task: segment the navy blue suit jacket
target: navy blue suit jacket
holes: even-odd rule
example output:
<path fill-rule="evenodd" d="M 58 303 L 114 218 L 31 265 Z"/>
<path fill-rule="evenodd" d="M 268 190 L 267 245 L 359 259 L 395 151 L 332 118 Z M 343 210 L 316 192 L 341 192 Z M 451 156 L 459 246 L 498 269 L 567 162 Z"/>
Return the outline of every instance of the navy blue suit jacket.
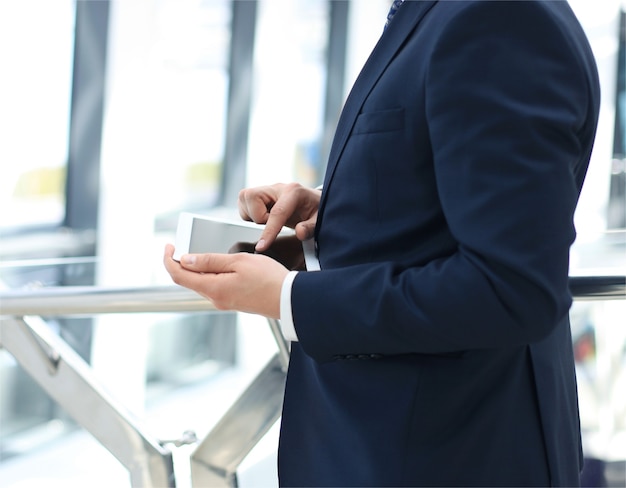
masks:
<path fill-rule="evenodd" d="M 582 462 L 574 365 L 569 325 L 568 255 L 575 236 L 573 216 L 591 153 L 599 104 L 597 73 L 586 37 L 566 2 L 557 1 L 408 1 L 402 6 L 379 41 L 351 91 L 338 124 L 325 178 L 316 231 L 321 272 L 298 273 L 292 288 L 292 306 L 299 343 L 293 344 L 283 413 L 279 454 L 279 480 L 282 486 L 576 486 Z"/>

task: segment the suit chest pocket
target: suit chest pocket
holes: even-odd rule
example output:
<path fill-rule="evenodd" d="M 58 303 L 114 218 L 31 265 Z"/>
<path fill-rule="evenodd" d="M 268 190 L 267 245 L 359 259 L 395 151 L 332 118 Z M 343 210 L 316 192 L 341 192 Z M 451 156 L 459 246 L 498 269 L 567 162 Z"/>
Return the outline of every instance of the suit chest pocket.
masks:
<path fill-rule="evenodd" d="M 405 124 L 405 111 L 403 107 L 383 110 L 359 113 L 351 135 L 397 131 L 403 129 Z"/>

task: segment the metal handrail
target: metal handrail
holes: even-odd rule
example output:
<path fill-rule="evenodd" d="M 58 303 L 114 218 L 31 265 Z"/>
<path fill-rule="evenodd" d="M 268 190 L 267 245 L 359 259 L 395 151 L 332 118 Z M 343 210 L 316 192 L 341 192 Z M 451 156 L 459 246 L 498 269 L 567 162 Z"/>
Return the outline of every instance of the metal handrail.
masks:
<path fill-rule="evenodd" d="M 176 486 L 171 452 L 145 429 L 138 420 L 129 415 L 124 406 L 103 389 L 89 366 L 57 335 L 51 332 L 40 317 L 57 317 L 120 313 L 209 312 L 218 310 L 213 304 L 194 292 L 177 286 L 161 286 L 130 288 L 70 287 L 42 287 L 0 291 L 0 343 L 60 406 L 88 431 L 129 470 L 132 486 L 151 487 Z M 198 486 L 237 487 L 237 466 L 280 416 L 284 386 L 289 358 L 289 344 L 282 336 L 278 321 L 271 319 L 269 325 L 278 347 L 278 352 L 244 391 L 215 427 L 198 445 L 190 459 L 193 484 Z"/>
<path fill-rule="evenodd" d="M 569 286 L 574 299 L 583 300 L 599 300 L 622 299 L 626 299 L 626 276 L 622 275 L 608 275 L 606 276 L 571 276 L 569 279 Z"/>
<path fill-rule="evenodd" d="M 214 304 L 195 292 L 178 286 L 159 286 L 124 288 L 84 286 L 51 287 L 31 288 L 11 290 L 0 290 L 0 316 L 52 316 L 56 317 L 77 316 L 87 316 L 99 314 L 126 313 L 177 313 L 218 311 Z M 289 346 L 282 336 L 277 321 L 270 319 L 269 324 L 278 348 L 283 369 L 287 367 L 289 356 Z"/>
<path fill-rule="evenodd" d="M 0 314 L 14 316 L 36 315 L 41 316 L 60 316 L 106 314 L 111 313 L 147 313 L 211 311 L 216 309 L 212 303 L 194 292 L 176 285 L 126 288 L 110 288 L 87 286 L 50 287 L 0 290 Z M 613 276 L 570 276 L 570 289 L 575 300 L 597 300 L 626 299 L 626 276 L 622 275 Z"/>
<path fill-rule="evenodd" d="M 21 316 L 28 315 L 53 316 L 90 315 L 116 313 L 148 313 L 209 311 L 217 309 L 212 303 L 191 290 L 176 286 L 162 286 L 123 288 L 114 288 L 87 286 L 69 286 L 65 287 L 48 287 L 5 290 L 0 291 L 0 315 Z"/>
<path fill-rule="evenodd" d="M 118 313 L 206 312 L 217 310 L 212 303 L 194 292 L 181 287 L 169 285 L 129 288 L 71 287 L 32 288 L 13 290 L 0 290 L 0 345 L 6 348 L 63 408 L 88 430 L 129 469 L 134 486 L 175 486 L 171 452 L 141 428 L 137 422 L 126 414 L 122 405 L 102 391 L 87 364 L 59 337 L 50 332 L 39 317 L 88 315 Z M 192 482 L 229 487 L 237 486 L 236 469 L 245 455 L 279 417 L 286 370 L 289 358 L 289 346 L 282 336 L 278 322 L 270 319 L 269 324 L 280 350 L 191 455 Z M 570 289 L 576 300 L 603 300 L 626 299 L 626 276 L 570 276 Z M 110 432 L 102 433 L 102 426 L 93 423 L 90 410 L 75 398 L 86 398 L 92 407 L 97 405 L 101 418 L 105 417 L 117 427 L 117 437 L 113 440 Z M 240 437 L 232 443 L 234 432 Z"/>

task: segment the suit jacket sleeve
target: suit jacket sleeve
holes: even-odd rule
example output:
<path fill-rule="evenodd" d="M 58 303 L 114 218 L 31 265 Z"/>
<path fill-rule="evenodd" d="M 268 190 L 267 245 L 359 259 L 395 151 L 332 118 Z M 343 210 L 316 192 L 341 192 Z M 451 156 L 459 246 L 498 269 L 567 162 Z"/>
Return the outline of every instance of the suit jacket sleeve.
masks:
<path fill-rule="evenodd" d="M 324 268 L 324 248 L 320 252 L 323 272 L 299 273 L 292 286 L 293 317 L 301 345 L 308 354 L 321 362 L 346 354 L 439 354 L 473 349 L 514 346 L 540 340 L 568 313 L 571 302 L 568 286 L 569 248 L 575 237 L 573 216 L 590 152 L 584 141 L 593 139 L 595 124 L 590 94 L 597 88 L 574 40 L 555 19 L 530 2 L 476 2 L 463 9 L 445 25 L 430 50 L 419 54 L 428 57 L 424 70 L 425 110 L 438 198 L 448 231 L 456 243 L 455 249 L 417 266 L 388 260 Z M 329 191 L 339 191 L 340 181 L 334 181 Z M 359 240 L 359 229 L 354 229 L 354 238 Z M 398 180 L 397 191 L 406 191 Z M 397 212 L 420 212 L 404 208 Z"/>

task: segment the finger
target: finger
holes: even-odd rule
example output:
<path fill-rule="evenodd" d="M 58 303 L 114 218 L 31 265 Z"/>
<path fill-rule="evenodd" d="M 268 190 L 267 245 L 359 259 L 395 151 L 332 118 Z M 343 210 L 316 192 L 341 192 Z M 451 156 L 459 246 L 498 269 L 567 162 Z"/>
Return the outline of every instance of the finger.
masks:
<path fill-rule="evenodd" d="M 310 239 L 314 237 L 315 228 L 316 224 L 316 216 L 312 218 L 301 222 L 296 225 L 295 230 L 297 238 L 302 241 Z"/>
<path fill-rule="evenodd" d="M 233 255 L 212 253 L 206 253 L 202 254 L 186 254 L 181 257 L 180 264 L 184 269 L 198 273 L 207 273 L 216 274 L 232 272 L 233 270 Z"/>
<path fill-rule="evenodd" d="M 174 250 L 174 246 L 168 243 L 165 247 L 163 260 L 166 270 L 170 275 L 175 284 L 194 289 L 193 288 L 190 283 L 189 278 L 200 274 L 191 272 L 183 268 L 179 262 L 173 259 Z"/>
<path fill-rule="evenodd" d="M 298 208 L 299 203 L 295 192 L 282 193 L 270 210 L 265 227 L 257 244 L 255 249 L 260 252 L 267 250 L 271 245 Z"/>
<path fill-rule="evenodd" d="M 238 199 L 238 211 L 240 216 L 242 220 L 247 221 L 252 221 L 251 217 L 248 210 L 248 206 L 246 194 L 248 191 L 247 189 L 243 189 L 239 192 Z"/>
<path fill-rule="evenodd" d="M 164 251 L 163 262 L 167 270 L 167 271 L 171 273 L 173 265 L 173 264 L 177 264 L 173 259 L 173 255 L 175 249 L 173 245 L 168 243 L 165 247 Z"/>
<path fill-rule="evenodd" d="M 264 224 L 269 216 L 269 212 L 277 197 L 270 186 L 263 187 L 244 189 L 239 192 L 238 203 L 239 214 L 242 219 L 248 221 L 252 221 L 260 224 Z"/>

